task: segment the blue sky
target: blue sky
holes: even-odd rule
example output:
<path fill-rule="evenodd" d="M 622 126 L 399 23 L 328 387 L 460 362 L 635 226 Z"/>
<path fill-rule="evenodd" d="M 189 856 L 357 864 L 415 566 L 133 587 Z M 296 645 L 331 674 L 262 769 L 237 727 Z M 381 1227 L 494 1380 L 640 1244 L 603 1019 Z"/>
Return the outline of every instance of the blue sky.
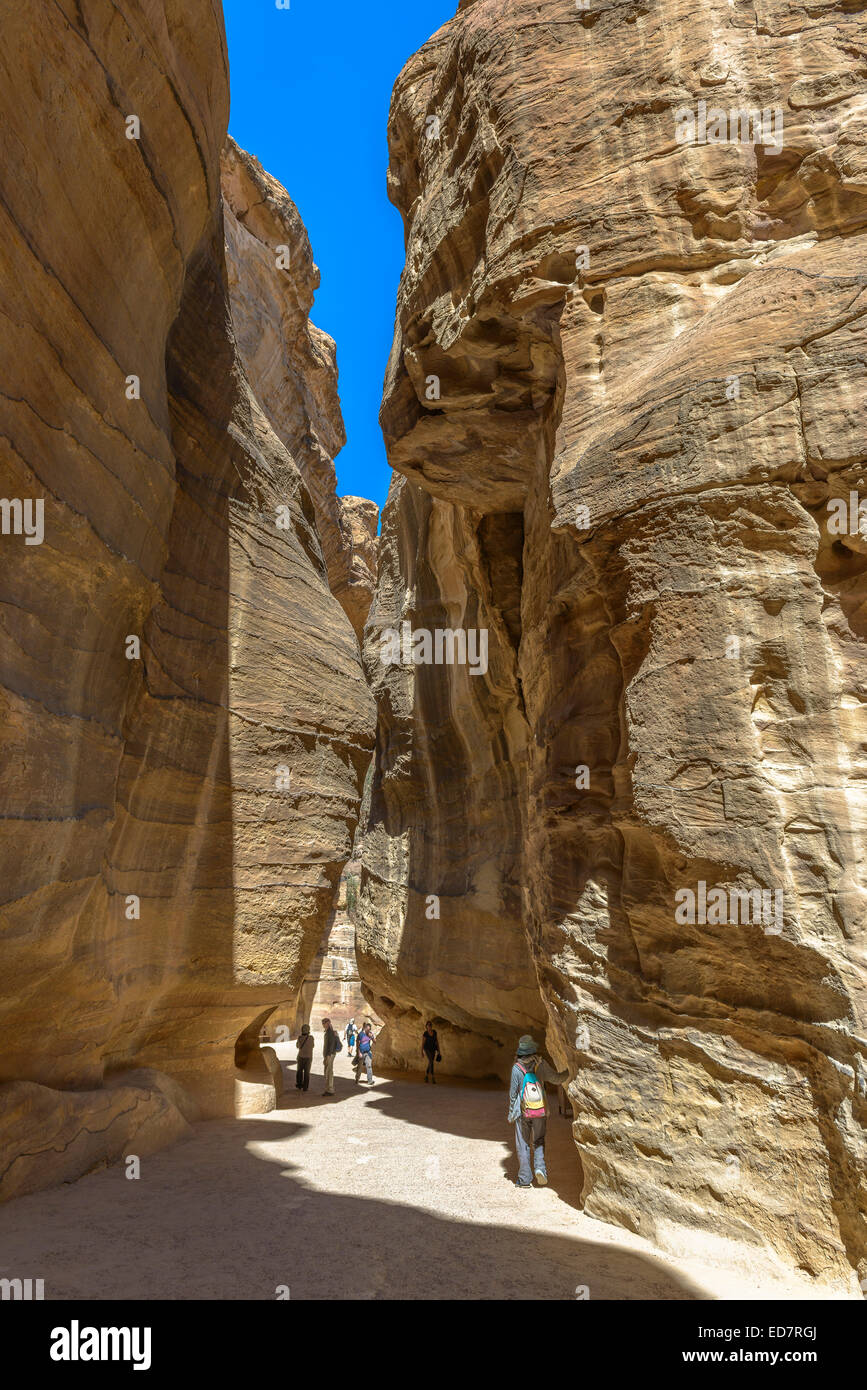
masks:
<path fill-rule="evenodd" d="M 341 401 L 348 441 L 336 460 L 339 494 L 364 496 L 384 504 L 390 475 L 378 423 L 383 379 L 392 337 L 397 286 L 404 259 L 402 221 L 386 197 L 387 146 L 386 129 L 391 89 L 404 61 L 458 10 L 455 0 L 292 0 L 290 10 L 278 10 L 274 0 L 223 0 L 231 71 L 231 135 L 286 187 L 305 222 L 322 279 L 311 317 L 337 341 Z"/>

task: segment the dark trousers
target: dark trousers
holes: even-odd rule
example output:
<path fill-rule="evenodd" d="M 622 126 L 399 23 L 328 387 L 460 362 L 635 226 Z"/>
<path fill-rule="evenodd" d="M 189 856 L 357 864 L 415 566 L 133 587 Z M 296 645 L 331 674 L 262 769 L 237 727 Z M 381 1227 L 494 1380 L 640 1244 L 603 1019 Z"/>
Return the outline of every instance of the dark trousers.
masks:
<path fill-rule="evenodd" d="M 426 1050 L 425 1054 L 428 1060 L 426 1074 L 432 1077 L 434 1076 L 434 1066 L 436 1053 L 430 1052 Z"/>
<path fill-rule="evenodd" d="M 309 1085 L 311 1065 L 311 1058 L 307 1057 L 300 1057 L 297 1059 L 296 1082 L 296 1088 L 306 1091 Z"/>

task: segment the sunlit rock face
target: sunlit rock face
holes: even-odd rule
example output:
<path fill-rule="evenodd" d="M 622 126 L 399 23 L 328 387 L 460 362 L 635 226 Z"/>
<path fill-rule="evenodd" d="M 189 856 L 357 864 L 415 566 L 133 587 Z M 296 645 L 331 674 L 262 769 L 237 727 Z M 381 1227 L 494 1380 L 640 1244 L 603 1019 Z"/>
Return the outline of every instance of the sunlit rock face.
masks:
<path fill-rule="evenodd" d="M 239 352 L 248 378 L 274 430 L 295 460 L 311 497 L 331 589 L 346 612 L 360 641 L 375 582 L 378 507 L 364 498 L 337 498 L 334 458 L 346 440 L 337 389 L 336 351 L 334 341 L 311 322 L 309 316 L 320 280 L 305 227 L 287 191 L 262 168 L 261 164 L 229 138 L 223 151 L 222 168 L 227 257 L 233 321 Z"/>
<path fill-rule="evenodd" d="M 544 1011 L 548 1049 L 568 1069 L 585 1209 L 679 1249 L 698 1243 L 737 1258 L 761 1253 L 848 1289 L 865 1265 L 865 751 L 867 543 L 857 527 L 867 459 L 867 126 L 860 14 L 837 6 L 809 12 L 782 4 L 553 4 L 473 0 L 408 63 L 395 87 L 390 120 L 390 191 L 406 222 L 407 253 L 381 418 L 392 464 L 405 477 L 391 491 L 365 657 L 380 707 L 377 752 L 364 852 L 362 978 L 398 1012 L 438 1013 L 482 1039 Z M 382 627 L 489 626 L 488 674 L 453 665 L 381 663 Z M 443 891 L 440 921 L 425 920 L 422 896 Z"/>
<path fill-rule="evenodd" d="M 368 1018 L 377 1033 L 382 1023 L 373 1012 L 362 991 L 355 950 L 355 919 L 360 863 L 350 860 L 342 874 L 333 911 L 325 930 L 320 948 L 310 966 L 299 994 L 294 1018 L 284 1020 L 276 1012 L 267 1023 L 268 1031 L 280 1037 L 280 1025 L 288 1029 L 288 1036 L 294 1039 L 306 1021 L 317 1035 L 327 1017 L 342 1038 L 350 1019 L 354 1019 L 358 1030 Z"/>
<path fill-rule="evenodd" d="M 236 1039 L 279 1003 L 292 1000 L 319 943 L 352 838 L 374 719 L 352 628 L 330 588 L 312 500 L 294 459 L 251 390 L 236 349 L 225 259 L 219 160 L 228 116 L 227 60 L 221 19 L 204 0 L 66 7 L 27 0 L 4 18 L 2 109 L 0 335 L 0 496 L 45 502 L 42 544 L 5 526 L 0 542 L 0 738 L 4 829 L 0 854 L 0 957 L 5 985 L 0 1007 L 0 1193 L 14 1195 L 118 1157 L 134 1137 L 139 1154 L 185 1131 L 188 1119 L 231 1110 Z M 324 346 L 308 391 L 322 406 L 317 427 L 340 434 L 332 355 Z"/>
<path fill-rule="evenodd" d="M 379 545 L 378 537 L 379 507 L 368 499 L 349 495 L 339 498 L 342 522 L 348 528 L 350 537 L 349 572 L 347 581 L 332 588 L 348 615 L 360 642 L 363 638 L 364 627 L 370 610 L 377 577 Z"/>

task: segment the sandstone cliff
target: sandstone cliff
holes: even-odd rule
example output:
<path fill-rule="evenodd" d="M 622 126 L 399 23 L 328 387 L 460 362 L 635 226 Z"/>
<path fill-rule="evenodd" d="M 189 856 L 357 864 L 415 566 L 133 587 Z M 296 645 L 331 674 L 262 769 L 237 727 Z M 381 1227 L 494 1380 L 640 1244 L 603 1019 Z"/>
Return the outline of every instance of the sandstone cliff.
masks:
<path fill-rule="evenodd" d="M 508 1073 L 515 1033 L 544 1027 L 544 1015 L 521 914 L 522 785 L 526 766 L 526 725 L 515 673 L 516 656 L 509 623 L 519 622 L 521 558 L 506 518 L 493 517 L 489 525 L 400 478 L 393 482 L 383 518 L 379 580 L 370 617 L 365 656 L 367 675 L 380 708 L 376 762 L 362 844 L 363 872 L 357 943 L 361 979 L 387 1027 L 378 1044 L 378 1057 L 394 1066 L 416 1066 L 424 1018 L 437 1018 L 446 1072 L 479 1076 Z M 383 665 L 379 634 L 400 629 L 405 621 L 417 628 L 488 628 L 490 635 L 489 674 L 475 676 L 465 667 Z"/>
<path fill-rule="evenodd" d="M 841 3 L 808 10 L 785 3 L 628 4 L 465 0 L 456 16 L 408 63 L 395 88 L 390 119 L 390 193 L 406 219 L 407 254 L 381 420 L 397 481 L 385 511 L 381 568 L 364 657 L 380 708 L 376 763 L 363 845 L 361 977 L 396 1037 L 427 1012 L 459 1030 L 482 1068 L 502 1070 L 508 1042 L 545 1012 L 548 1050 L 568 1070 L 585 1210 L 676 1247 L 765 1252 L 831 1283 L 867 1274 L 867 1078 L 864 879 L 867 530 L 830 528 L 831 502 L 866 492 L 867 137 L 863 17 Z M 488 629 L 489 667 L 382 664 L 384 628 Z M 778 909 L 766 919 L 678 920 L 678 905 L 699 887 L 765 891 Z M 734 113 L 735 140 L 703 144 L 709 106 Z M 442 894 L 439 921 L 425 917 L 428 894 Z M 760 144 L 751 112 L 767 113 Z"/>
<path fill-rule="evenodd" d="M 345 867 L 340 883 L 333 912 L 318 952 L 311 964 L 299 994 L 294 1018 L 287 1018 L 286 1025 L 293 1038 L 299 1034 L 301 1023 L 308 1022 L 314 1032 L 319 1032 L 324 1017 L 330 1017 L 333 1025 L 342 1035 L 350 1018 L 354 1018 L 359 1028 L 364 1020 L 370 1019 L 378 1032 L 381 1023 L 363 996 L 355 951 L 355 917 L 360 863 L 351 860 Z M 276 1013 L 269 1021 L 269 1033 L 283 1021 Z"/>
<path fill-rule="evenodd" d="M 312 499 L 330 585 L 361 640 L 376 577 L 376 539 L 378 507 L 362 498 L 337 498 L 334 457 L 346 441 L 337 393 L 336 355 L 334 341 L 310 322 L 309 316 L 319 279 L 305 228 L 289 195 L 254 159 L 229 139 L 224 150 L 222 182 L 225 208 L 226 244 L 233 320 L 240 356 L 255 392 L 277 434 L 297 464 Z"/>
<path fill-rule="evenodd" d="M 188 1118 L 231 1110 L 236 1039 L 257 1037 L 260 1019 L 296 992 L 320 941 L 352 839 L 374 716 L 352 629 L 329 587 L 315 508 L 281 419 L 274 429 L 248 384 L 234 339 L 225 256 L 219 161 L 229 115 L 227 62 L 221 18 L 205 0 L 62 6 L 26 0 L 3 8 L 0 199 L 0 492 L 5 500 L 0 571 L 0 735 L 4 831 L 0 856 L 0 950 L 5 988 L 0 1005 L 0 1188 L 4 1197 L 77 1174 L 127 1151 L 141 1153 L 184 1131 Z M 290 367 L 298 396 L 326 453 L 342 438 L 331 345 L 306 323 L 313 272 L 305 235 L 281 189 L 274 193 L 292 221 L 298 264 L 273 274 L 294 305 L 300 344 Z M 44 536 L 16 534 L 15 517 L 44 502 Z"/>
<path fill-rule="evenodd" d="M 378 566 L 379 542 L 378 535 L 379 507 L 368 499 L 352 496 L 345 496 L 339 499 L 342 521 L 348 530 L 350 541 L 349 573 L 346 582 L 332 589 L 343 605 L 361 643 L 375 588 Z"/>

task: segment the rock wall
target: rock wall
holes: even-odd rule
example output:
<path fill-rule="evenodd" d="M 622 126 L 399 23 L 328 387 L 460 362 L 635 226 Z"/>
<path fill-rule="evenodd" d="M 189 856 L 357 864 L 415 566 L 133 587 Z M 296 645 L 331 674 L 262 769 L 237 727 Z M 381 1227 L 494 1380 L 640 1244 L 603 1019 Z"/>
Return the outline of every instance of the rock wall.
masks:
<path fill-rule="evenodd" d="M 371 1009 L 363 994 L 355 950 L 355 917 L 360 864 L 356 861 L 349 861 L 342 874 L 333 913 L 328 923 L 318 952 L 312 963 L 299 993 L 294 1018 L 288 1021 L 291 1037 L 295 1038 L 306 1021 L 317 1034 L 321 1029 L 323 1019 L 328 1016 L 341 1036 L 350 1018 L 354 1018 L 358 1027 L 369 1018 L 377 1031 L 382 1023 Z M 281 1021 L 276 1013 L 269 1021 L 269 1034 Z"/>
<path fill-rule="evenodd" d="M 375 584 L 378 507 L 364 498 L 337 498 L 334 459 L 346 440 L 337 391 L 336 349 L 332 339 L 310 322 L 309 316 L 320 280 L 304 225 L 291 198 L 257 161 L 229 138 L 224 149 L 222 166 L 227 258 L 234 327 L 242 363 L 269 421 L 298 466 L 312 500 L 331 590 L 344 608 L 360 641 Z"/>
<path fill-rule="evenodd" d="M 350 539 L 349 574 L 345 583 L 339 583 L 332 589 L 343 605 L 361 643 L 372 600 L 377 576 L 379 547 L 378 532 L 380 516 L 378 506 L 368 499 L 352 496 L 339 497 L 342 522 L 348 530 Z"/>
<path fill-rule="evenodd" d="M 446 1071 L 470 1076 L 505 1075 L 510 1068 L 513 1036 L 543 1026 L 544 1015 L 522 919 L 521 902 L 523 783 L 526 773 L 526 724 L 517 682 L 515 632 L 519 630 L 521 547 L 508 518 L 494 517 L 488 524 L 399 477 L 393 482 L 383 516 L 379 579 L 370 618 L 365 654 L 367 675 L 380 708 L 375 773 L 367 798 L 357 948 L 364 988 L 386 1025 L 377 1055 L 391 1067 L 415 1067 L 425 1018 L 436 1019 Z M 485 628 L 489 631 L 488 674 L 471 675 L 468 668 L 383 665 L 381 635 L 406 623 L 423 628 Z"/>
<path fill-rule="evenodd" d="M 549 1052 L 569 1073 L 585 1210 L 677 1248 L 764 1254 L 842 1288 L 867 1272 L 864 836 L 867 544 L 855 518 L 841 535 L 830 502 L 866 493 L 867 135 L 862 16 L 840 3 L 806 11 L 783 0 L 645 4 L 464 0 L 457 15 L 407 64 L 395 87 L 390 118 L 390 193 L 406 220 L 407 254 L 381 420 L 397 480 L 384 515 L 381 568 L 364 654 L 380 713 L 364 850 L 360 970 L 386 1020 L 435 1012 L 472 1036 L 495 1070 L 516 1031 L 545 1013 Z M 489 666 L 384 664 L 384 632 L 406 620 L 416 629 L 488 627 Z M 688 915 L 689 897 L 716 888 L 727 909 Z M 425 919 L 425 894 L 443 893 L 440 921 Z M 762 917 L 736 890 L 767 892 Z"/>
<path fill-rule="evenodd" d="M 0 185 L 0 492 L 4 500 L 0 574 L 0 749 L 4 830 L 0 855 L 0 956 L 5 989 L 0 1011 L 0 1193 L 11 1196 L 184 1133 L 188 1119 L 232 1110 L 236 1039 L 257 1037 L 260 1020 L 297 991 L 321 938 L 352 837 L 372 736 L 373 711 L 351 626 L 329 589 L 314 505 L 294 457 L 251 390 L 235 343 L 225 257 L 219 159 L 228 117 L 228 69 L 221 17 L 205 0 L 63 6 L 26 0 L 5 10 L 0 113 L 5 136 Z M 311 418 L 329 445 L 341 433 L 331 348 L 311 327 L 292 372 L 306 386 Z M 305 322 L 312 270 L 307 249 L 300 258 L 297 316 Z M 26 536 L 15 523 L 38 517 L 42 502 L 44 534 Z"/>

